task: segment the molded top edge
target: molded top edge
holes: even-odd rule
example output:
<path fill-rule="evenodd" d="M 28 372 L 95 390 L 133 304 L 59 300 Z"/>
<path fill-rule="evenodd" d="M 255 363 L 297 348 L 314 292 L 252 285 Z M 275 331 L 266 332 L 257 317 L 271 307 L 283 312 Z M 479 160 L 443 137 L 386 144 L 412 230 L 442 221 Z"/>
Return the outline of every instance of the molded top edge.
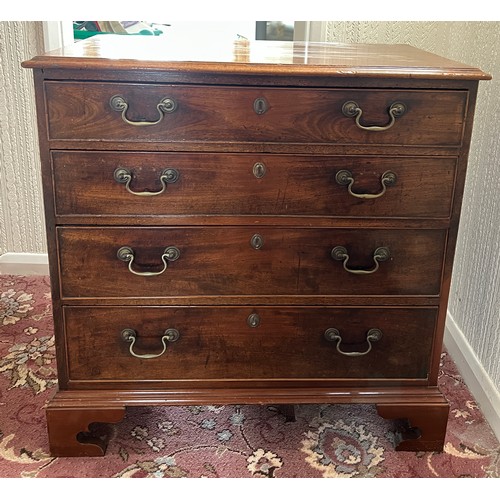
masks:
<path fill-rule="evenodd" d="M 280 42 L 237 40 L 231 43 L 203 41 L 189 46 L 175 46 L 168 37 L 144 36 L 102 35 L 92 37 L 57 50 L 38 56 L 21 64 L 26 68 L 88 69 L 107 70 L 148 70 L 247 75 L 252 74 L 352 77 L 391 77 L 429 79 L 488 80 L 492 77 L 479 69 L 406 45 L 374 44 L 346 44 L 323 42 Z"/>

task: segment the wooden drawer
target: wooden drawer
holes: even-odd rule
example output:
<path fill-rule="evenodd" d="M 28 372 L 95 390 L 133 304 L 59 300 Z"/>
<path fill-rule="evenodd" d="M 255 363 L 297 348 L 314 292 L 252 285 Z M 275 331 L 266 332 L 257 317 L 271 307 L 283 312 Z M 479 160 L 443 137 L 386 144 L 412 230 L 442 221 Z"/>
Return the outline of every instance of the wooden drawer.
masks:
<path fill-rule="evenodd" d="M 49 139 L 76 140 L 151 142 L 255 142 L 414 145 L 452 146 L 461 144 L 467 96 L 467 91 L 351 89 L 322 89 L 176 85 L 81 82 L 45 82 Z M 343 112 L 344 104 L 354 102 L 361 111 L 358 124 L 364 127 L 387 126 L 393 121 L 389 111 L 393 103 L 403 103 L 406 110 L 402 116 L 395 118 L 393 126 L 384 131 L 363 130 L 356 123 L 356 116 L 345 116 Z M 114 96 L 119 96 L 122 104 L 115 111 L 111 103 Z M 170 99 L 164 108 L 160 109 L 163 98 Z M 148 126 L 137 126 L 138 122 L 156 123 Z"/>
<path fill-rule="evenodd" d="M 152 228 L 130 227 L 61 227 L 57 228 L 63 297 L 141 297 L 235 295 L 436 295 L 440 293 L 440 280 L 446 236 L 446 230 L 391 230 L 255 227 L 214 227 L 158 227 Z M 388 248 L 387 261 L 376 262 L 375 253 L 378 248 Z M 378 270 L 370 274 L 354 274 L 344 269 L 344 265 L 351 270 L 372 271 L 378 264 Z M 164 271 L 157 276 L 144 276 L 133 273 L 158 273 Z M 133 251 L 133 258 L 130 262 L 130 251 L 124 251 L 127 247 Z M 335 260 L 331 254 L 334 247 L 336 257 L 340 260 Z M 120 249 L 123 260 L 116 257 Z"/>
<path fill-rule="evenodd" d="M 78 152 L 55 151 L 51 154 L 56 197 L 56 214 L 61 215 L 206 215 L 306 215 L 388 217 L 447 217 L 450 213 L 456 160 L 452 158 L 419 157 L 325 156 L 307 156 L 240 154 Z M 382 194 L 379 198 L 359 198 L 363 195 Z M 342 183 L 342 175 L 349 177 L 353 180 Z M 170 172 L 170 177 L 161 178 L 165 171 Z M 146 192 L 161 194 L 145 197 Z"/>
<path fill-rule="evenodd" d="M 295 308 L 257 307 L 142 307 L 66 307 L 64 311 L 69 370 L 71 381 L 94 380 L 120 380 L 127 381 L 178 380 L 207 381 L 219 379 L 234 380 L 325 378 L 342 379 L 427 378 L 436 318 L 436 308 L 337 308 L 299 307 Z M 179 338 L 171 342 L 165 339 L 165 352 L 160 356 L 148 359 L 135 357 L 130 350 L 139 355 L 158 355 L 163 351 L 162 337 L 168 329 L 167 338 L 174 339 L 175 329 Z M 122 330 L 133 330 L 135 337 L 132 347 L 130 332 L 123 334 L 130 341 L 124 341 Z M 339 352 L 364 353 L 371 348 L 369 353 L 356 356 L 348 356 Z M 337 330 L 340 340 L 330 330 L 327 341 L 324 332 L 332 328 Z"/>

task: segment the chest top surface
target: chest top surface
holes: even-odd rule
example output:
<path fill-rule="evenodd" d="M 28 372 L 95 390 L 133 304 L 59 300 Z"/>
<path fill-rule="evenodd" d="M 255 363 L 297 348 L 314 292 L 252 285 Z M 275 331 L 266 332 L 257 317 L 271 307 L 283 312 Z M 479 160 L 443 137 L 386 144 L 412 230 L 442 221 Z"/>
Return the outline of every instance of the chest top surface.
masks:
<path fill-rule="evenodd" d="M 488 80 L 491 76 L 479 69 L 407 45 L 377 44 L 348 44 L 321 42 L 276 42 L 239 40 L 229 43 L 214 42 L 205 40 L 188 45 L 175 45 L 169 37 L 143 37 L 112 35 L 102 35 L 93 37 L 36 57 L 23 63 L 23 67 L 44 69 L 135 70 L 163 70 L 199 73 L 235 74 L 248 75 L 259 74 L 350 77 L 391 77 L 421 79 Z"/>

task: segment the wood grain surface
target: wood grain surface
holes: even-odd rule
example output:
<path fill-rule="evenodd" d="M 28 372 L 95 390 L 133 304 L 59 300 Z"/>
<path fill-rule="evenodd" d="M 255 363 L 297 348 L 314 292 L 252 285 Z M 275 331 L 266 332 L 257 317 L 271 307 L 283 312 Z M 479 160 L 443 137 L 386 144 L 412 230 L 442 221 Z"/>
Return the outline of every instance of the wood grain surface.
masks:
<path fill-rule="evenodd" d="M 262 306 L 253 308 L 232 307 L 110 308 L 65 308 L 66 329 L 69 352 L 69 375 L 72 380 L 133 380 L 138 382 L 142 380 L 193 380 L 193 388 L 200 381 L 234 379 L 250 382 L 255 379 L 335 378 L 415 378 L 426 379 L 436 316 L 436 309 L 382 308 L 378 309 L 348 308 L 279 308 Z M 162 349 L 161 337 L 167 328 L 176 328 L 180 334 L 179 340 L 168 344 L 166 351 L 162 356 L 150 359 L 135 358 L 129 351 L 130 344 L 123 341 L 120 334 L 125 327 L 137 331 L 137 340 L 133 348 L 136 354 L 159 354 Z M 351 357 L 338 353 L 335 342 L 325 340 L 323 332 L 332 327 L 338 329 L 342 337 L 340 349 L 346 352 L 366 352 L 370 346 L 365 339 L 370 328 L 379 328 L 383 333 L 382 339 L 373 343 L 372 349 L 367 355 Z M 258 314 L 260 322 L 255 328 L 246 323 L 250 314 Z"/>
<path fill-rule="evenodd" d="M 168 228 L 66 227 L 58 229 L 63 297 L 148 297 L 202 295 L 223 296 L 246 295 L 439 295 L 440 282 L 447 231 L 437 230 L 362 230 L 260 227 L 178 227 Z M 343 262 L 333 260 L 330 254 L 335 246 L 345 246 L 349 255 L 348 268 L 370 270 L 375 267 L 373 253 L 379 247 L 389 247 L 390 259 L 379 264 L 379 269 L 372 274 L 362 275 L 351 274 L 343 268 Z M 117 259 L 117 251 L 124 246 L 132 248 L 135 255 L 132 270 L 139 272 L 160 272 L 164 267 L 161 257 L 167 247 L 176 246 L 180 253 L 178 260 L 169 263 L 167 268 L 160 276 L 137 276 L 130 272 L 128 263 Z M 263 238 L 262 248 L 255 250 L 250 244 L 255 233 Z"/>
<path fill-rule="evenodd" d="M 192 141 L 213 142 L 244 142 L 364 144 L 451 146 L 461 144 L 467 92 L 458 91 L 439 91 L 332 89 L 292 89 L 200 86 L 73 82 L 47 82 L 46 87 L 49 138 L 55 140 L 82 140 L 183 143 Z M 352 117 L 343 116 L 342 107 L 348 101 L 355 101 L 363 111 L 361 125 L 366 126 L 386 126 L 390 123 L 389 108 L 395 102 L 402 102 L 408 110 L 387 130 L 376 133 L 359 128 Z M 135 126 L 123 121 L 122 113 L 111 109 L 110 100 L 115 95 L 122 96 L 129 106 L 124 116 L 131 122 L 149 121 L 154 123 L 163 116 L 161 123 L 149 126 Z M 170 113 L 159 113 L 157 106 L 163 98 L 175 99 L 178 108 Z M 258 115 L 253 108 L 256 99 L 265 99 L 269 110 Z"/>
<path fill-rule="evenodd" d="M 131 71 L 159 70 L 191 73 L 226 73 L 231 75 L 252 74 L 281 74 L 292 77 L 323 75 L 330 75 L 340 78 L 356 77 L 449 79 L 468 80 L 491 79 L 490 75 L 477 68 L 407 45 L 397 44 L 349 44 L 318 42 L 300 42 L 237 41 L 228 44 L 213 43 L 203 39 L 203 43 L 180 47 L 169 43 L 168 37 L 128 37 L 105 35 L 91 38 L 36 57 L 22 64 L 27 68 L 40 68 L 83 69 L 87 71 L 107 69 Z"/>
<path fill-rule="evenodd" d="M 138 153 L 57 151 L 52 154 L 52 164 L 55 186 L 57 215 L 141 216 L 208 215 L 293 215 L 382 218 L 446 218 L 450 216 L 456 159 L 452 157 L 352 156 L 323 156 L 204 153 Z M 124 185 L 114 181 L 114 171 L 119 168 L 127 169 L 133 177 L 129 188 L 137 193 L 162 191 L 160 178 L 164 169 L 176 169 L 180 177 L 175 183 L 169 184 L 162 195 L 145 197 L 129 193 Z M 350 195 L 346 186 L 335 182 L 336 174 L 343 169 L 351 172 L 354 180 L 352 191 L 356 194 L 379 194 L 382 190 L 381 178 L 386 171 L 394 173 L 397 179 L 379 199 L 363 199 Z M 261 178 L 254 176 L 255 164 L 262 164 L 265 172 Z"/>

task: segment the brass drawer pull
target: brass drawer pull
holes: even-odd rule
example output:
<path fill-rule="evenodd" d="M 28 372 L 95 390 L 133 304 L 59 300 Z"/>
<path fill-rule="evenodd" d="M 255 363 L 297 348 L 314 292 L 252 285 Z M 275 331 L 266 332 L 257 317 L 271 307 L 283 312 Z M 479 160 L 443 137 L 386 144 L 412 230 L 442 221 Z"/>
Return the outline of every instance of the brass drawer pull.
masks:
<path fill-rule="evenodd" d="M 125 262 L 128 262 L 128 268 L 131 273 L 138 276 L 144 276 L 148 277 L 162 275 L 160 274 L 164 273 L 168 266 L 168 261 L 173 261 L 177 260 L 180 256 L 180 252 L 177 247 L 174 246 L 166 247 L 160 259 L 163 261 L 164 265 L 163 269 L 158 272 L 139 272 L 132 269 L 132 265 L 134 261 L 135 255 L 134 251 L 132 248 L 124 246 L 119 249 L 117 253 L 118 259 Z"/>
<path fill-rule="evenodd" d="M 390 118 L 390 122 L 384 126 L 365 126 L 360 123 L 360 120 L 363 112 L 356 102 L 352 101 L 346 101 L 342 107 L 342 113 L 347 117 L 355 117 L 355 122 L 358 128 L 368 131 L 383 131 L 387 130 L 393 126 L 397 118 L 402 116 L 406 111 L 406 106 L 402 103 L 396 102 L 391 105 L 388 111 Z"/>
<path fill-rule="evenodd" d="M 379 262 L 387 261 L 391 255 L 388 247 L 380 247 L 375 250 L 373 254 L 373 258 L 375 265 L 372 269 L 367 270 L 359 269 L 351 269 L 347 267 L 347 264 L 349 259 L 349 255 L 346 248 L 342 246 L 337 246 L 332 249 L 331 253 L 331 257 L 335 260 L 339 261 L 343 261 L 343 266 L 346 271 L 350 273 L 359 275 L 363 274 L 371 274 L 375 272 L 379 269 Z"/>
<path fill-rule="evenodd" d="M 139 192 L 132 191 L 130 188 L 130 184 L 132 179 L 132 174 L 130 170 L 123 168 L 117 168 L 114 172 L 114 177 L 115 181 L 121 184 L 125 184 L 126 190 L 133 195 L 146 197 L 151 196 L 156 196 L 164 193 L 167 187 L 167 184 L 174 183 L 179 179 L 179 172 L 175 169 L 165 169 L 160 176 L 160 181 L 162 185 L 162 189 L 160 191 L 152 192 L 147 191 Z"/>
<path fill-rule="evenodd" d="M 138 126 L 150 126 L 159 124 L 163 119 L 166 113 L 172 113 L 177 109 L 177 105 L 176 101 L 170 98 L 166 97 L 159 101 L 156 107 L 159 113 L 159 118 L 155 121 L 131 121 L 125 116 L 128 109 L 128 103 L 121 95 L 113 95 L 108 103 L 113 111 L 121 112 L 122 120 L 129 125 Z"/>
<path fill-rule="evenodd" d="M 163 345 L 163 349 L 160 353 L 156 354 L 138 354 L 134 352 L 133 348 L 135 343 L 137 339 L 137 333 L 135 330 L 127 328 L 122 331 L 120 335 L 123 341 L 130 343 L 129 351 L 131 355 L 137 358 L 145 359 L 149 359 L 156 358 L 162 356 L 166 352 L 167 346 L 167 342 L 174 342 L 178 340 L 180 336 L 180 334 L 178 330 L 172 328 L 166 330 L 161 338 L 161 341 Z"/>
<path fill-rule="evenodd" d="M 336 342 L 336 348 L 339 353 L 346 356 L 355 357 L 363 356 L 367 354 L 371 351 L 372 347 L 372 343 L 380 340 L 383 336 L 383 332 L 379 329 L 374 328 L 370 329 L 367 333 L 366 340 L 368 344 L 368 349 L 363 352 L 345 352 L 340 349 L 340 345 L 342 342 L 342 338 L 338 329 L 330 328 L 325 331 L 324 336 L 327 341 Z"/>
<path fill-rule="evenodd" d="M 336 183 L 343 186 L 347 184 L 349 194 L 354 197 L 364 199 L 373 199 L 378 198 L 384 195 L 386 191 L 387 187 L 392 186 L 396 183 L 397 178 L 396 174 L 390 171 L 387 171 L 382 174 L 380 181 L 382 186 L 382 190 L 378 193 L 374 194 L 364 193 L 356 193 L 352 191 L 352 187 L 355 181 L 352 173 L 348 170 L 341 170 L 337 172 L 335 177 Z"/>

